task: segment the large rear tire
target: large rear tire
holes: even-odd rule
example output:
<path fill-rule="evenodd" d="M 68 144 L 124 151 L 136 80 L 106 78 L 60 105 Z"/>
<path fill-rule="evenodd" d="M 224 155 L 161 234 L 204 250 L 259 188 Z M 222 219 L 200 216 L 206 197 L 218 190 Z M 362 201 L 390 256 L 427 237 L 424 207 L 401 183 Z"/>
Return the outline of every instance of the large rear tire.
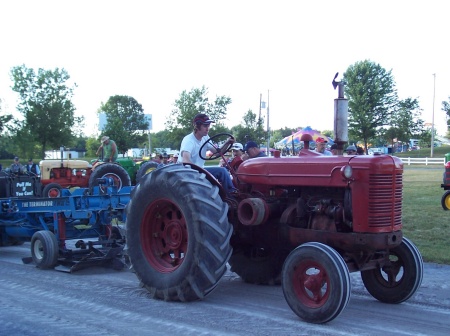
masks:
<path fill-rule="evenodd" d="M 227 219 L 228 205 L 220 199 L 218 187 L 211 184 L 203 173 L 182 165 L 168 165 L 163 169 L 158 169 L 149 174 L 143 176 L 140 182 L 132 191 L 130 201 L 127 206 L 127 236 L 128 254 L 134 271 L 141 283 L 154 298 L 170 301 L 191 301 L 203 298 L 214 289 L 226 270 L 226 265 L 233 251 L 229 243 L 232 232 L 232 228 Z"/>
<path fill-rule="evenodd" d="M 153 161 L 149 161 L 142 164 L 138 171 L 136 175 L 136 183 L 140 183 L 139 182 L 143 176 L 147 174 L 152 172 L 153 170 L 157 169 L 158 163 L 157 163 Z"/>
<path fill-rule="evenodd" d="M 297 315 L 304 320 L 311 323 L 325 323 L 330 321 L 337 317 L 343 310 L 346 306 L 349 300 L 351 292 L 351 284 L 349 271 L 342 257 L 332 248 L 324 244 L 316 242 L 311 242 L 300 245 L 290 253 L 283 266 L 282 277 L 282 285 L 285 298 L 288 304 Z"/>
<path fill-rule="evenodd" d="M 130 177 L 127 172 L 124 168 L 117 164 L 111 163 L 105 163 L 97 166 L 93 170 L 89 179 L 89 187 L 91 191 L 94 186 L 99 186 L 98 179 L 105 178 L 111 178 L 119 191 L 122 187 L 131 185 L 131 181 Z M 103 190 L 102 186 L 99 187 Z"/>
<path fill-rule="evenodd" d="M 449 190 L 445 192 L 441 199 L 441 204 L 443 209 L 447 211 L 448 210 L 450 209 L 450 190 Z"/>
<path fill-rule="evenodd" d="M 417 290 L 420 286 L 423 278 L 423 263 L 421 255 L 416 246 L 408 239 L 403 237 L 401 244 L 390 251 L 389 252 L 390 263 L 382 267 L 361 272 L 361 277 L 364 284 L 369 293 L 376 299 L 382 302 L 396 304 L 408 300 Z"/>

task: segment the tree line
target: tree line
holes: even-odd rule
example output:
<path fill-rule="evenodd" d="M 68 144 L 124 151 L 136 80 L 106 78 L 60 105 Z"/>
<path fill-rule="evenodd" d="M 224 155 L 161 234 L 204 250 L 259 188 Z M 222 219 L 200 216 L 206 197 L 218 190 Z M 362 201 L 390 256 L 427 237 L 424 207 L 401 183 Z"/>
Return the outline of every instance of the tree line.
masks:
<path fill-rule="evenodd" d="M 133 97 L 121 95 L 110 96 L 106 103 L 101 103 L 96 113 L 104 113 L 108 121 L 102 133 L 97 136 L 87 136 L 83 133 L 84 117 L 75 117 L 75 107 L 72 102 L 73 94 L 76 84 L 69 84 L 70 77 L 66 70 L 57 68 L 53 70 L 40 69 L 36 71 L 23 65 L 11 68 L 12 90 L 18 94 L 19 102 L 16 108 L 22 118 L 18 119 L 4 112 L 0 96 L 0 159 L 6 159 L 14 156 L 44 158 L 46 150 L 58 149 L 62 146 L 76 150 L 87 152 L 87 156 L 93 157 L 98 147 L 100 138 L 104 133 L 116 141 L 120 153 L 124 153 L 130 148 L 144 148 L 148 142 L 148 135 L 144 130 L 149 128 L 144 116 L 144 109 Z M 427 143 L 431 142 L 431 129 L 424 126 L 424 122 L 421 118 L 422 111 L 418 98 L 399 99 L 392 70 L 387 70 L 375 62 L 364 60 L 349 66 L 343 76 L 345 95 L 349 103 L 349 142 L 355 143 L 361 141 L 365 147 L 392 144 L 398 141 L 407 143 L 411 137 Z M 198 113 L 206 113 L 215 121 L 214 133 L 229 133 L 236 137 L 237 141 L 244 143 L 249 140 L 262 144 L 267 144 L 267 139 L 270 134 L 270 146 L 296 131 L 297 127 L 274 130 L 269 133 L 264 128 L 264 119 L 250 109 L 242 113 L 242 123 L 228 128 L 225 124 L 228 105 L 232 103 L 232 98 L 225 96 L 217 96 L 211 102 L 208 97 L 208 89 L 204 86 L 183 92 L 175 99 L 172 111 L 166 118 L 164 131 L 151 133 L 151 148 L 179 148 L 182 138 L 192 130 L 191 120 Z M 448 102 L 442 102 L 442 109 L 450 121 L 450 97 Z M 326 135 L 333 138 L 333 130 L 318 130 Z"/>

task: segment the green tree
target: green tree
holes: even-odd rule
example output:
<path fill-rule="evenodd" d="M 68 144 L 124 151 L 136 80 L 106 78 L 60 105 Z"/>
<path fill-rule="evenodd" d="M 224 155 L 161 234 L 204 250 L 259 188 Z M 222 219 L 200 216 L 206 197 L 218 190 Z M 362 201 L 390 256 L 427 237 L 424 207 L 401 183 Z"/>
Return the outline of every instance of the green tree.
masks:
<path fill-rule="evenodd" d="M 20 101 L 17 107 L 18 111 L 24 116 L 24 122 L 20 128 L 24 133 L 29 134 L 36 143 L 40 144 L 40 154 L 42 158 L 45 156 L 45 151 L 47 147 L 54 148 L 58 148 L 62 145 L 68 144 L 72 138 L 72 127 L 77 124 L 82 122 L 82 118 L 76 117 L 74 115 L 75 108 L 71 100 L 73 95 L 73 91 L 77 84 L 69 87 L 67 83 L 70 77 L 66 70 L 62 69 L 49 70 L 39 69 L 37 73 L 33 70 L 23 65 L 12 68 L 10 75 L 13 83 L 12 89 L 19 94 Z"/>
<path fill-rule="evenodd" d="M 447 125 L 447 132 L 446 137 L 449 138 L 450 138 L 450 95 L 449 97 L 449 101 L 442 101 L 442 109 L 440 109 L 446 113 Z"/>
<path fill-rule="evenodd" d="M 391 127 L 385 134 L 387 139 L 394 148 L 394 143 L 399 141 L 405 143 L 409 143 L 409 139 L 420 137 L 424 127 L 424 121 L 420 118 L 422 111 L 420 108 L 419 103 L 417 99 L 407 98 L 407 99 L 399 101 L 397 110 L 396 110 L 391 119 Z"/>
<path fill-rule="evenodd" d="M 362 139 L 366 149 L 369 140 L 374 138 L 382 131 L 382 127 L 390 124 L 391 118 L 397 107 L 397 94 L 393 77 L 391 71 L 387 71 L 378 64 L 365 60 L 354 64 L 349 67 L 344 74 L 345 92 L 348 99 L 349 121 L 349 135 L 351 138 Z"/>
<path fill-rule="evenodd" d="M 246 114 L 242 117 L 242 124 L 232 127 L 231 131 L 235 138 L 244 145 L 248 141 L 252 140 L 261 145 L 261 144 L 266 145 L 265 141 L 266 139 L 266 132 L 263 127 L 263 118 L 258 118 L 256 114 L 251 111 L 253 110 L 248 110 Z"/>
<path fill-rule="evenodd" d="M 148 129 L 148 123 L 145 119 L 144 111 L 141 104 L 139 104 L 133 97 L 118 95 L 111 96 L 105 104 L 102 103 L 98 113 L 104 112 L 107 120 L 106 126 L 103 131 L 103 135 L 106 135 L 116 142 L 119 153 L 124 153 L 129 149 L 138 145 L 140 138 L 139 132 Z"/>
<path fill-rule="evenodd" d="M 193 88 L 190 92 L 184 91 L 180 94 L 179 98 L 174 103 L 175 108 L 165 122 L 166 129 L 168 132 L 166 140 L 172 144 L 176 144 L 175 149 L 179 147 L 184 136 L 192 131 L 193 129 L 192 121 L 196 114 L 201 113 L 206 113 L 211 119 L 217 121 L 214 125 L 214 130 L 216 134 L 227 129 L 225 128 L 224 122 L 226 118 L 227 106 L 232 103 L 231 98 L 224 96 L 216 96 L 214 103 L 209 101 L 207 88 L 203 86 L 200 88 Z"/>

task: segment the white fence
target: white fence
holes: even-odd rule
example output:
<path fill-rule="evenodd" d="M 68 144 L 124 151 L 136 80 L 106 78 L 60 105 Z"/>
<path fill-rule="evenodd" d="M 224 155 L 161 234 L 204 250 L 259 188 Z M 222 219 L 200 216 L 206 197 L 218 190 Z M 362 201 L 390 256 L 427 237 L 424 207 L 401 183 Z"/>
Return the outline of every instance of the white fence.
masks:
<path fill-rule="evenodd" d="M 422 158 L 413 158 L 407 157 L 409 158 L 400 158 L 403 162 L 403 163 L 407 165 L 416 164 L 435 165 L 444 165 L 445 163 L 445 158 L 426 158 L 428 157 Z"/>

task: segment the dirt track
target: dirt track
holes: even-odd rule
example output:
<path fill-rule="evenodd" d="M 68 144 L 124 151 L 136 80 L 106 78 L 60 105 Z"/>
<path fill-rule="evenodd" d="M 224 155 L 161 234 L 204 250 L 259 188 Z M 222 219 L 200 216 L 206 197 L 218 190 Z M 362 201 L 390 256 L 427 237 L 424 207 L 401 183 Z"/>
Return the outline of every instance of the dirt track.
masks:
<path fill-rule="evenodd" d="M 118 272 L 110 269 L 92 268 L 71 274 L 55 271 L 43 271 L 30 264 L 22 264 L 21 258 L 30 255 L 28 243 L 18 247 L 1 247 L 0 252 L 0 334 L 5 335 L 223 335 L 412 335 L 450 335 L 450 267 L 426 263 L 423 283 L 417 294 L 410 300 L 399 305 L 383 304 L 373 299 L 364 289 L 358 273 L 352 274 L 352 295 L 348 306 L 338 318 L 325 325 L 316 325 L 303 322 L 292 312 L 285 301 L 280 286 L 259 286 L 243 283 L 236 274 L 228 272 L 215 290 L 203 301 L 184 303 L 164 302 L 151 299 L 146 291 L 140 288 L 137 279 L 133 273 L 127 270 Z"/>

